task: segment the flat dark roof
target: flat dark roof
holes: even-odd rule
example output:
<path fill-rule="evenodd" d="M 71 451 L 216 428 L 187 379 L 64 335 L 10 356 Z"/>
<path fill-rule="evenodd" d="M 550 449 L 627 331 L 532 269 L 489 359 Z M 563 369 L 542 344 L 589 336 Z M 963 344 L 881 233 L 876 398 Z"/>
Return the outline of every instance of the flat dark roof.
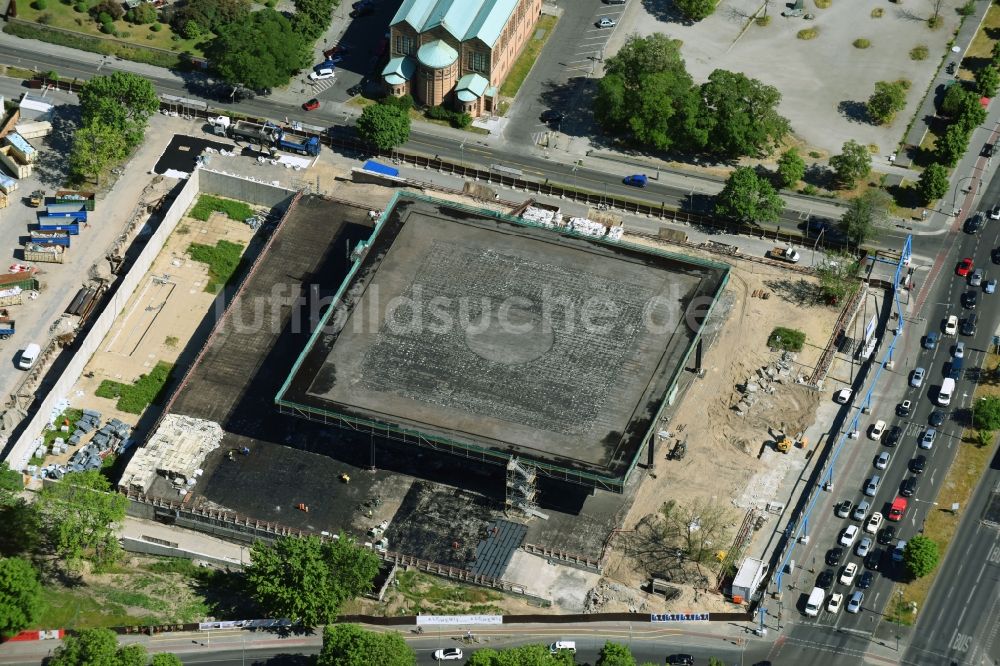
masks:
<path fill-rule="evenodd" d="M 398 194 L 373 233 L 366 252 L 358 259 L 275 400 L 281 407 L 308 417 L 362 423 L 417 437 L 467 455 L 516 456 L 579 481 L 624 482 L 697 338 L 698 330 L 729 275 L 723 265 L 538 227 L 499 214 L 409 194 Z"/>

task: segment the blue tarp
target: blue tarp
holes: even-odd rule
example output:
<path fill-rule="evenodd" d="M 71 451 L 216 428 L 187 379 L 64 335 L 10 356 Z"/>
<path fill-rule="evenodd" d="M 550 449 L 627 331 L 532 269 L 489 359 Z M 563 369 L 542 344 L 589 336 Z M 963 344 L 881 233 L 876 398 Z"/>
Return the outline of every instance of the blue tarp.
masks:
<path fill-rule="evenodd" d="M 364 165 L 362 169 L 372 172 L 395 177 L 399 177 L 399 170 L 372 160 L 368 160 Z"/>

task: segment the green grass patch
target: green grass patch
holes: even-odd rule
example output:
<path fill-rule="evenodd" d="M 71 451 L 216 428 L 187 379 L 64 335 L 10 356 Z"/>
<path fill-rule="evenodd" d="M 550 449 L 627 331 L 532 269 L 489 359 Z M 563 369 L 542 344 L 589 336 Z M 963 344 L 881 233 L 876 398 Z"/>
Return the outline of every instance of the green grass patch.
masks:
<path fill-rule="evenodd" d="M 796 352 L 802 349 L 806 338 L 806 334 L 800 330 L 783 327 L 777 327 L 773 329 L 768 338 L 768 344 L 770 348 Z"/>
<path fill-rule="evenodd" d="M 870 40 L 863 38 L 858 38 L 851 43 L 856 48 L 861 49 L 865 49 L 870 48 L 871 44 Z"/>
<path fill-rule="evenodd" d="M 770 24 L 771 20 L 771 15 L 764 15 L 762 16 L 758 16 L 755 20 L 756 25 L 760 27 L 766 27 Z"/>
<path fill-rule="evenodd" d="M 141 592 L 111 588 L 103 591 L 103 597 L 113 604 L 117 604 L 123 606 L 141 608 L 148 610 L 160 612 L 168 609 L 169 605 L 164 600 L 155 598 Z"/>
<path fill-rule="evenodd" d="M 198 578 L 204 573 L 204 569 L 195 565 L 191 560 L 184 558 L 163 557 L 152 562 L 144 564 L 143 568 L 149 571 L 157 573 L 172 573 L 181 574 L 193 578 Z"/>
<path fill-rule="evenodd" d="M 876 8 L 871 11 L 870 17 L 875 18 L 882 18 L 884 14 L 884 8 Z"/>
<path fill-rule="evenodd" d="M 129 614 L 124 607 L 108 602 L 93 594 L 93 590 L 84 587 L 71 589 L 46 585 L 43 592 L 44 607 L 37 623 L 37 628 L 49 628 L 58 627 L 79 629 L 108 626 L 120 626 L 142 624 L 146 623 L 147 618 Z"/>
<path fill-rule="evenodd" d="M 81 418 L 83 414 L 82 410 L 69 408 L 55 419 L 56 430 L 46 430 L 43 434 L 43 440 L 46 447 L 50 447 L 56 438 L 63 437 L 66 441 L 74 430 L 74 424 Z M 62 424 L 64 419 L 69 421 L 70 428 L 69 432 L 62 432 L 58 429 Z"/>
<path fill-rule="evenodd" d="M 448 582 L 418 571 L 406 571 L 397 575 L 399 585 L 394 592 L 402 596 L 405 602 L 402 614 L 418 613 L 475 614 L 490 614 L 502 612 L 498 607 L 490 602 L 501 600 L 503 596 L 496 592 L 483 588 Z"/>
<path fill-rule="evenodd" d="M 3 29 L 5 33 L 28 39 L 33 39 L 90 52 L 120 57 L 124 59 L 165 68 L 175 68 L 182 66 L 182 59 L 179 53 L 155 51 L 137 44 L 126 44 L 78 32 L 64 32 L 48 29 L 44 25 L 20 22 L 8 22 Z M 61 3 L 53 7 L 65 8 Z M 55 25 L 57 20 L 53 19 L 51 24 Z"/>
<path fill-rule="evenodd" d="M 925 60 L 928 56 L 928 50 L 927 46 L 923 45 L 919 45 L 910 50 L 909 56 L 911 60 L 918 61 Z"/>
<path fill-rule="evenodd" d="M 815 6 L 819 9 L 824 9 L 829 8 L 832 4 L 832 0 L 814 0 Z"/>
<path fill-rule="evenodd" d="M 209 268 L 209 281 L 205 288 L 205 292 L 216 293 L 222 289 L 236 271 L 241 260 L 243 245 L 220 239 L 215 246 L 193 243 L 189 245 L 187 252 L 194 261 L 207 264 Z"/>
<path fill-rule="evenodd" d="M 172 365 L 165 362 L 158 362 L 150 373 L 142 375 L 133 384 L 125 384 L 111 380 L 103 380 L 95 393 L 99 397 L 118 400 L 116 406 L 118 410 L 129 413 L 140 414 L 151 404 L 158 401 L 170 376 Z"/>
<path fill-rule="evenodd" d="M 974 62 L 978 59 L 990 59 L 993 45 L 996 41 L 992 36 L 997 35 L 1000 30 L 1000 6 L 991 4 L 980 28 L 974 37 L 972 42 L 964 55 L 969 61 Z"/>
<path fill-rule="evenodd" d="M 221 212 L 231 219 L 238 221 L 242 221 L 252 216 L 254 212 L 251 206 L 243 202 L 202 194 L 189 213 L 190 217 L 203 221 L 207 221 L 213 212 Z"/>
<path fill-rule="evenodd" d="M 816 38 L 819 34 L 818 28 L 809 28 L 798 31 L 796 35 L 798 39 L 808 41 Z"/>
<path fill-rule="evenodd" d="M 507 97 L 514 97 L 523 83 L 538 57 L 545 44 L 551 35 L 559 17 L 542 14 L 535 26 L 535 35 L 539 30 L 544 31 L 540 38 L 532 37 L 525 45 L 520 55 L 508 74 L 500 90 L 500 95 Z"/>

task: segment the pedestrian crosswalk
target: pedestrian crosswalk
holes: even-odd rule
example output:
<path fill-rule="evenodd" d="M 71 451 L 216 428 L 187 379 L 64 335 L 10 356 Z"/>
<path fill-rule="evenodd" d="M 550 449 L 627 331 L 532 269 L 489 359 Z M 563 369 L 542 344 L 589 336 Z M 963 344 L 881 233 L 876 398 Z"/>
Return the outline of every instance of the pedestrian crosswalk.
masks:
<path fill-rule="evenodd" d="M 311 82 L 312 89 L 313 95 L 318 94 L 332 87 L 336 82 L 336 78 L 332 78 L 313 82 Z"/>

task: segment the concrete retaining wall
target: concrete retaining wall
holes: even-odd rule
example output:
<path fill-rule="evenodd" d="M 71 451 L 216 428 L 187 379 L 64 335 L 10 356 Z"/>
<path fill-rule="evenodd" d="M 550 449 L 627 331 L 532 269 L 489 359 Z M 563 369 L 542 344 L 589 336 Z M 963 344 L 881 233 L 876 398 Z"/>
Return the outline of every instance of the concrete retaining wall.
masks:
<path fill-rule="evenodd" d="M 154 555 L 184 558 L 194 560 L 201 560 L 222 567 L 228 567 L 232 569 L 241 569 L 242 565 L 238 561 L 234 561 L 180 548 L 176 545 L 156 543 L 131 537 L 124 536 L 120 538 L 122 546 L 126 551 Z"/>
<path fill-rule="evenodd" d="M 208 169 L 201 169 L 199 172 L 201 192 L 234 199 L 270 209 L 276 208 L 285 210 L 296 192 L 279 186 Z"/>

